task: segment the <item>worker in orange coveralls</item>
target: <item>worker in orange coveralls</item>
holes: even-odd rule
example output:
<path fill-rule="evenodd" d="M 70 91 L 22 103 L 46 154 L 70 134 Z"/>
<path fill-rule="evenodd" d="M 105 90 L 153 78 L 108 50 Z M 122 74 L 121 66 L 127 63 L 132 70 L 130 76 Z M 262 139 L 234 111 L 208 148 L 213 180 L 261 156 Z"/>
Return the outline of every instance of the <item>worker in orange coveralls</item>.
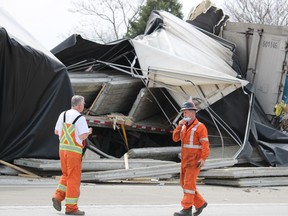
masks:
<path fill-rule="evenodd" d="M 183 189 L 184 194 L 181 203 L 183 210 L 174 213 L 174 216 L 192 216 L 192 206 L 195 206 L 196 210 L 193 214 L 193 216 L 200 215 L 203 210 L 207 205 L 207 203 L 197 190 L 196 185 L 197 178 L 201 168 L 204 164 L 208 156 L 210 151 L 207 128 L 203 123 L 199 122 L 196 116 L 196 111 L 197 109 L 195 105 L 191 100 L 182 104 L 181 110 L 184 118 L 180 120 L 177 126 L 173 132 L 173 141 L 177 142 L 181 140 L 181 163 L 180 180 L 180 184 Z"/>
<path fill-rule="evenodd" d="M 61 200 L 62 202 L 65 198 L 66 208 L 65 215 L 83 215 L 86 213 L 84 211 L 80 211 L 77 204 L 80 193 L 80 189 L 82 166 L 82 153 L 84 140 L 92 133 L 92 129 L 88 127 L 85 117 L 79 113 L 83 112 L 85 102 L 83 96 L 76 95 L 71 98 L 71 109 L 61 113 L 57 121 L 55 128 L 55 134 L 59 136 L 60 143 L 59 148 L 60 157 L 62 174 L 56 191 L 52 199 L 53 206 L 57 211 L 61 211 Z"/>

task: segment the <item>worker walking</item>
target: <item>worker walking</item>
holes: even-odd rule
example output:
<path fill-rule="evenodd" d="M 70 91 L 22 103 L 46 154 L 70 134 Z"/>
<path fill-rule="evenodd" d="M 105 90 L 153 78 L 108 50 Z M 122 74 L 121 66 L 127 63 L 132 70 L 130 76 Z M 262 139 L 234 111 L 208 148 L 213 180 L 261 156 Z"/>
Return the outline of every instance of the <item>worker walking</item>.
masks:
<path fill-rule="evenodd" d="M 61 200 L 62 202 L 65 198 L 66 208 L 65 215 L 83 215 L 86 213 L 84 211 L 80 211 L 77 204 L 80 193 L 80 189 L 82 166 L 82 158 L 83 142 L 92 132 L 92 128 L 88 128 L 88 126 L 85 117 L 79 113 L 83 112 L 85 102 L 83 96 L 76 95 L 71 98 L 71 109 L 68 110 L 61 113 L 57 121 L 55 128 L 55 134 L 59 136 L 59 142 L 60 140 L 59 149 L 62 175 L 55 193 L 52 199 L 53 206 L 57 211 L 61 211 Z"/>
<path fill-rule="evenodd" d="M 196 210 L 193 214 L 193 216 L 200 215 L 203 210 L 207 205 L 207 203 L 197 190 L 196 185 L 197 178 L 201 168 L 204 164 L 208 156 L 210 151 L 207 128 L 203 123 L 199 122 L 196 116 L 196 111 L 197 109 L 195 105 L 192 101 L 190 101 L 183 103 L 181 109 L 184 118 L 180 120 L 177 126 L 173 132 L 173 141 L 177 142 L 181 140 L 181 163 L 180 180 L 180 184 L 183 189 L 184 194 L 182 199 L 181 204 L 183 208 L 180 212 L 175 212 L 173 216 L 192 216 L 192 207 L 195 206 Z"/>

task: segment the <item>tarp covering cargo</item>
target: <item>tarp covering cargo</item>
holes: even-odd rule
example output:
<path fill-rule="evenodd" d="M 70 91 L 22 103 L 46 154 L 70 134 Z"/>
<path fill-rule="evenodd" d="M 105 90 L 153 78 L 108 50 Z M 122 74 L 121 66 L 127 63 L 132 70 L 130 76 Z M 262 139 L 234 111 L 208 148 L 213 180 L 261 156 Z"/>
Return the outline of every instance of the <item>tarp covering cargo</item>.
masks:
<path fill-rule="evenodd" d="M 69 78 L 65 66 L 31 37 L 24 29 L 15 22 L 11 16 L 4 11 L 0 9 L 0 60 L 1 64 L 0 71 L 0 84 L 1 88 L 0 95 L 0 129 L 1 133 L 0 148 L 0 159 L 7 161 L 23 157 L 48 158 L 58 158 L 59 147 L 57 138 L 54 134 L 54 129 L 59 113 L 70 107 L 70 101 L 73 94 Z"/>

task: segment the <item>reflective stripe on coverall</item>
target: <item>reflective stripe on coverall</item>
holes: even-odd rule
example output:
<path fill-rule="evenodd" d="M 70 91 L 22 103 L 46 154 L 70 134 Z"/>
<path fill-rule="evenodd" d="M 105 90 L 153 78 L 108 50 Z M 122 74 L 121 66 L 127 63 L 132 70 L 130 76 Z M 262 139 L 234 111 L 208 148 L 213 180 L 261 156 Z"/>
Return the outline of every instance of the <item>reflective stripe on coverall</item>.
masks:
<path fill-rule="evenodd" d="M 180 180 L 180 184 L 183 189 L 184 194 L 181 203 L 182 207 L 185 209 L 192 207 L 194 205 L 196 209 L 201 207 L 205 202 L 204 198 L 200 194 L 196 189 L 196 183 L 198 175 L 201 167 L 197 168 L 197 164 L 200 159 L 205 161 L 209 154 L 210 150 L 209 146 L 208 133 L 206 127 L 203 123 L 199 122 L 197 118 L 189 125 L 177 126 L 173 132 L 173 141 L 177 142 L 181 140 L 181 163 Z"/>
<path fill-rule="evenodd" d="M 74 120 L 72 124 L 65 123 L 66 113 L 65 111 L 64 116 L 63 127 L 62 132 L 62 136 L 60 140 L 59 151 L 60 149 L 60 158 L 62 174 L 61 178 L 60 178 L 58 186 L 54 196 L 57 200 L 62 201 L 65 199 L 66 205 L 66 212 L 76 211 L 79 209 L 77 204 L 80 193 L 80 189 L 82 166 L 82 151 L 83 147 L 76 142 L 75 133 L 75 122 L 83 115 L 80 115 Z"/>

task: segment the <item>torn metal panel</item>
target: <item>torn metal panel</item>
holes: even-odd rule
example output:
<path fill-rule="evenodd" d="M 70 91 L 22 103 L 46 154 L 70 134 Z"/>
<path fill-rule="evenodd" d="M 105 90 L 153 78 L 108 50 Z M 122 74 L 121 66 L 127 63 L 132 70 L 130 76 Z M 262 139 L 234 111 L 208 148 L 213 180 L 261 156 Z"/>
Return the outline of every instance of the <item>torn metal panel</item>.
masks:
<path fill-rule="evenodd" d="M 140 90 L 138 95 L 130 111 L 128 116 L 132 118 L 133 122 L 138 122 L 142 120 L 144 120 L 157 115 L 159 116 L 163 116 L 163 120 L 169 121 L 170 119 L 175 118 L 175 107 L 172 106 L 176 104 L 174 102 L 173 100 L 171 105 L 167 100 L 167 97 L 171 97 L 167 93 L 165 89 L 157 88 L 152 88 L 148 87 Z M 165 116 L 162 115 L 164 111 Z M 171 124 L 171 122 L 168 123 Z"/>
<path fill-rule="evenodd" d="M 149 90 L 146 88 L 144 88 L 140 90 L 138 95 L 129 113 L 129 116 L 133 118 L 131 119 L 136 122 L 140 120 L 142 120 L 152 116 L 160 112 L 161 112 L 158 105 L 155 100 L 157 97 L 157 101 L 161 104 L 164 102 L 165 98 L 163 94 L 160 89 L 154 88 L 150 88 Z M 150 94 L 152 93 L 153 95 Z"/>
<path fill-rule="evenodd" d="M 93 71 L 91 72 L 81 72 L 77 73 L 73 72 L 74 73 L 69 72 L 69 77 L 71 82 L 74 93 L 74 94 L 81 95 L 85 97 L 85 102 L 87 107 L 91 106 L 95 98 L 100 92 L 104 83 L 121 80 L 129 79 L 130 77 L 126 75 L 120 74 L 115 75 L 111 75 L 111 71 L 98 73 Z"/>
<path fill-rule="evenodd" d="M 72 86 L 73 92 L 77 95 L 83 95 L 81 96 L 85 97 L 85 103 L 89 105 L 91 105 L 94 100 L 96 96 L 100 91 L 102 87 L 102 83 L 108 81 L 106 78 L 102 79 L 100 78 L 96 79 L 96 82 L 95 81 L 95 79 L 88 79 L 90 80 L 85 79 L 81 78 L 83 79 L 76 78 L 78 79 L 72 78 L 70 78 L 70 79 Z"/>
<path fill-rule="evenodd" d="M 109 82 L 105 84 L 104 90 L 101 93 L 97 98 L 97 99 L 92 105 L 90 109 L 90 115 L 101 115 L 115 112 L 124 113 L 128 113 L 130 110 L 137 96 L 139 91 L 143 86 L 142 81 L 138 79 L 134 79 L 129 79 Z"/>

